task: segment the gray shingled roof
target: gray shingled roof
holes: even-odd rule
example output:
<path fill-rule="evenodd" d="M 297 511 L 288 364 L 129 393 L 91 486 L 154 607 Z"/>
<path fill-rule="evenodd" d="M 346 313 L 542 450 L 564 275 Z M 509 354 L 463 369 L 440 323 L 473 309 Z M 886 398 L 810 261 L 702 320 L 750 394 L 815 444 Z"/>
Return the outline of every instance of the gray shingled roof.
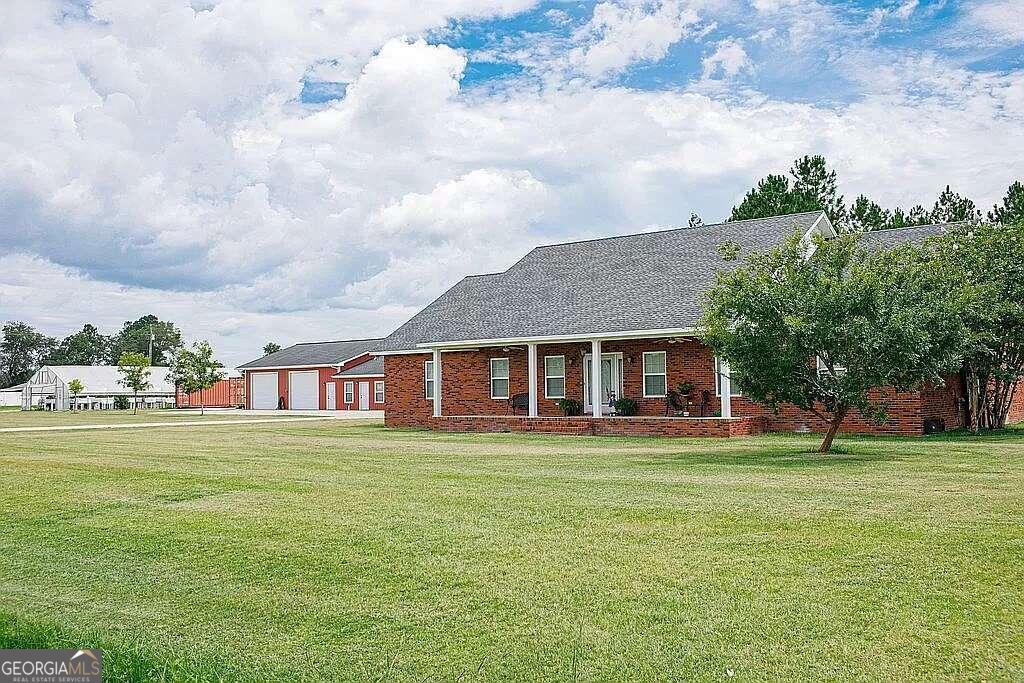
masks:
<path fill-rule="evenodd" d="M 873 231 L 862 234 L 860 238 L 860 243 L 868 247 L 891 248 L 901 244 L 922 244 L 926 239 L 940 235 L 949 229 L 962 223 L 947 223 L 945 224 L 935 224 Z"/>
<path fill-rule="evenodd" d="M 335 365 L 368 352 L 379 350 L 382 339 L 369 339 L 303 343 L 294 345 L 277 352 L 239 366 L 240 369 L 298 366 L 324 366 Z"/>
<path fill-rule="evenodd" d="M 738 261 L 726 261 L 717 250 L 719 245 L 732 241 L 740 246 L 739 257 L 778 245 L 794 232 L 806 233 L 824 215 L 820 211 L 761 219 L 747 220 L 538 247 L 503 273 L 466 277 L 385 339 L 380 351 L 411 350 L 421 343 L 617 332 L 623 331 L 691 328 L 699 319 L 701 297 L 714 281 L 716 273 L 736 268 Z"/>
<path fill-rule="evenodd" d="M 379 356 L 372 358 L 366 362 L 340 372 L 336 376 L 383 375 L 384 373 L 383 358 Z"/>

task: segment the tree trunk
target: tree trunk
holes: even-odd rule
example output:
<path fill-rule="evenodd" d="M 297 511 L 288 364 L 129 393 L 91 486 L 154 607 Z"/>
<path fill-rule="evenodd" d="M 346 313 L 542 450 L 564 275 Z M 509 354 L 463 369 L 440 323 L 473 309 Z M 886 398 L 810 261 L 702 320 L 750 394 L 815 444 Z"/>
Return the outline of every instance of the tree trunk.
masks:
<path fill-rule="evenodd" d="M 818 450 L 822 454 L 830 452 L 833 442 L 848 411 L 848 408 L 844 407 L 837 410 L 834 414 L 828 430 L 823 441 Z"/>
<path fill-rule="evenodd" d="M 966 370 L 966 396 L 968 408 L 968 430 L 975 434 L 979 433 L 983 419 L 984 407 L 983 396 L 977 370 L 972 363 Z"/>
<path fill-rule="evenodd" d="M 133 396 L 133 415 L 137 415 L 138 404 L 137 399 L 137 394 L 136 392 Z"/>
<path fill-rule="evenodd" d="M 204 400 L 201 400 L 201 416 L 204 416 L 205 412 L 205 404 Z"/>

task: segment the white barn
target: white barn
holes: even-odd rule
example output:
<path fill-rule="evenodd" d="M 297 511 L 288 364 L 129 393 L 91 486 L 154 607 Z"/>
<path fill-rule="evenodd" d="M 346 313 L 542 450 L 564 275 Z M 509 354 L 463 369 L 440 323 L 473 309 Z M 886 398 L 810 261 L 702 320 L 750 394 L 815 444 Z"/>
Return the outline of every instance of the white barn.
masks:
<path fill-rule="evenodd" d="M 74 379 L 79 379 L 84 389 L 74 401 L 75 409 L 113 409 L 116 396 L 126 396 L 130 403 L 133 397 L 133 392 L 119 383 L 121 376 L 116 366 L 47 366 L 40 368 L 23 386 L 21 396 L 22 411 L 37 408 L 62 411 L 72 408 L 72 397 L 67 385 Z M 138 394 L 138 408 L 159 408 L 175 405 L 175 388 L 168 377 L 169 369 L 165 367 L 152 367 L 149 379 L 152 388 Z"/>
<path fill-rule="evenodd" d="M 22 400 L 22 391 L 25 384 L 20 384 L 0 389 L 0 407 L 21 406 Z"/>

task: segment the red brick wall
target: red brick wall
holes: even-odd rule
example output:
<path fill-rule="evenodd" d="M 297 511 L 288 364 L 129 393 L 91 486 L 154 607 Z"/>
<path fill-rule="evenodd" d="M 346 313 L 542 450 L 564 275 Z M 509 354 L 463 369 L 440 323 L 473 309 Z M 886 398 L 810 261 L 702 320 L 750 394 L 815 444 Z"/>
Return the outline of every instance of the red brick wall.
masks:
<path fill-rule="evenodd" d="M 944 424 L 946 430 L 953 430 L 965 426 L 964 413 L 965 407 L 963 382 L 960 374 L 954 374 L 945 378 L 943 385 L 926 387 L 921 391 L 922 414 L 923 420 L 940 419 Z"/>
<path fill-rule="evenodd" d="M 1024 382 L 1018 381 L 1007 420 L 1007 424 L 1015 424 L 1024 422 Z"/>
<path fill-rule="evenodd" d="M 432 402 L 426 399 L 424 387 L 424 362 L 430 358 L 430 354 L 409 354 L 403 355 L 384 356 L 384 364 L 386 385 L 385 402 L 385 425 L 397 427 L 429 427 L 432 414 Z"/>
<path fill-rule="evenodd" d="M 637 401 L 639 416 L 665 416 L 665 398 L 643 398 L 643 351 L 666 351 L 668 388 L 686 381 L 694 384 L 692 416 L 699 416 L 701 392 L 707 390 L 711 396 L 705 415 L 718 415 L 721 401 L 715 394 L 714 355 L 710 348 L 695 340 L 672 342 L 666 339 L 604 342 L 602 353 L 623 353 L 623 394 Z M 490 358 L 509 357 L 510 373 L 510 395 L 528 392 L 526 346 L 446 353 L 442 354 L 442 407 L 445 416 L 496 416 L 509 414 L 507 401 L 490 399 Z M 876 392 L 875 399 L 888 402 L 889 419 L 881 426 L 855 412 L 845 419 L 842 431 L 853 433 L 919 435 L 926 417 L 944 417 L 948 429 L 960 425 L 956 415 L 955 386 L 923 392 L 899 392 L 883 389 Z M 430 426 L 432 403 L 424 397 L 423 363 L 431 357 L 427 353 L 385 357 L 385 375 L 387 379 L 386 424 L 394 426 Z M 538 413 L 542 416 L 558 416 L 562 414 L 555 400 L 544 398 L 544 356 L 563 354 L 566 358 L 566 397 L 583 401 L 584 354 L 590 351 L 590 343 L 538 345 Z M 733 416 L 764 417 L 767 429 L 774 431 L 824 431 L 828 425 L 812 414 L 788 405 L 776 416 L 762 406 L 735 395 L 732 400 Z"/>

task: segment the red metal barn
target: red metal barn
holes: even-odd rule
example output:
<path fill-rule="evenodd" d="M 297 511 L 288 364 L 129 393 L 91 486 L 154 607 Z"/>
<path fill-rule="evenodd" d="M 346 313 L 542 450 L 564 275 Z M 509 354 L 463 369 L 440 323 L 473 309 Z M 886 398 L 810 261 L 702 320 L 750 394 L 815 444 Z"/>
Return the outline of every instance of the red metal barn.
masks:
<path fill-rule="evenodd" d="M 297 344 L 264 357 L 239 366 L 245 381 L 246 408 L 258 410 L 288 409 L 297 410 L 383 410 L 384 382 L 382 362 L 373 356 L 381 339 L 365 339 Z"/>

